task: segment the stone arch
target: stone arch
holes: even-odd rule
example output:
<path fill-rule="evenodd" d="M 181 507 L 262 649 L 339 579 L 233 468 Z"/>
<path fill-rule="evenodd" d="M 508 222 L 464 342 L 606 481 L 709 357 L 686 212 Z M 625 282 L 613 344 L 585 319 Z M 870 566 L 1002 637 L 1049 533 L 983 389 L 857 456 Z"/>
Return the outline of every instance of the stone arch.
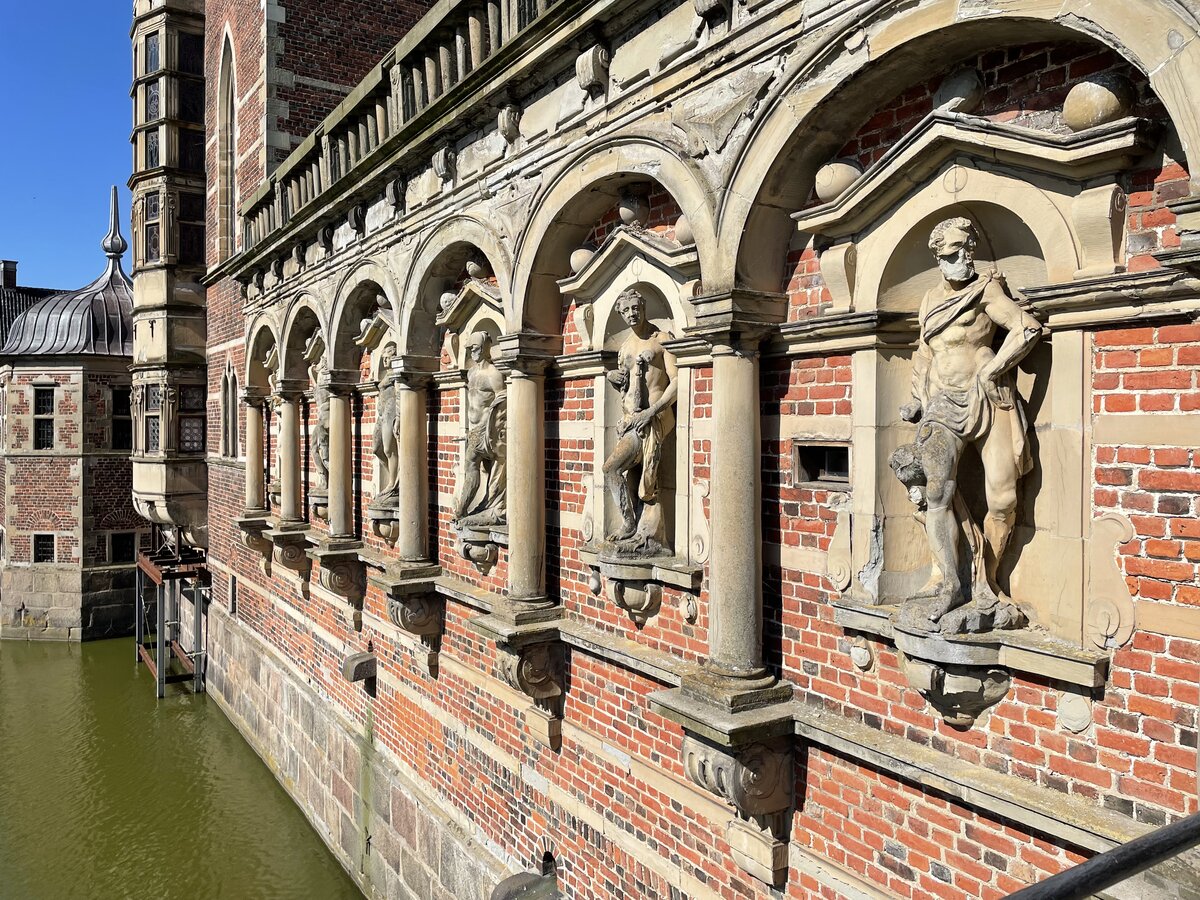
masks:
<path fill-rule="evenodd" d="M 606 206 L 615 201 L 620 188 L 632 182 L 652 179 L 669 191 L 690 223 L 700 261 L 701 280 L 706 286 L 720 277 L 711 192 L 702 175 L 681 150 L 657 138 L 634 135 L 616 135 L 588 145 L 569 159 L 532 202 L 529 222 L 517 239 L 508 327 L 510 331 L 529 330 L 558 334 L 560 326 L 560 299 L 556 281 L 570 273 L 569 256 L 580 245 Z"/>
<path fill-rule="evenodd" d="M 267 370 L 265 363 L 270 353 L 280 345 L 274 326 L 263 317 L 252 321 L 247 333 L 248 337 L 245 363 L 244 382 L 245 386 L 263 389 L 269 388 L 269 379 L 273 373 Z"/>
<path fill-rule="evenodd" d="M 490 225 L 471 215 L 460 214 L 443 221 L 425 237 L 416 251 L 403 294 L 403 306 L 399 317 L 400 353 L 437 356 L 437 330 L 435 325 L 440 295 L 463 270 L 464 265 L 472 255 L 479 254 L 485 259 L 496 279 L 496 286 L 504 299 L 511 296 L 513 271 L 512 256 L 507 245 L 507 239 Z"/>
<path fill-rule="evenodd" d="M 390 324 L 394 325 L 400 294 L 391 273 L 383 265 L 371 260 L 365 260 L 356 265 L 344 275 L 338 287 L 330 321 L 329 337 L 331 369 L 351 372 L 358 368 L 362 350 L 355 341 L 361 330 L 361 321 L 381 310 Z"/>
<path fill-rule="evenodd" d="M 835 27 L 796 65 L 754 127 L 735 164 L 731 181 L 718 211 L 719 263 L 743 287 L 776 291 L 791 232 L 788 215 L 805 204 L 816 170 L 839 150 L 842 142 L 870 113 L 880 95 L 891 95 L 906 70 L 918 65 L 928 72 L 990 47 L 1044 40 L 1093 41 L 1112 49 L 1143 73 L 1166 109 L 1189 158 L 1200 149 L 1200 112 L 1190 103 L 1187 85 L 1200 82 L 1200 46 L 1188 37 L 1200 30 L 1200 21 L 1178 2 L 1133 6 L 1122 0 L 1073 0 L 1049 6 L 1037 0 L 1011 0 L 997 10 L 962 4 L 957 0 L 935 0 L 915 5 L 896 0 L 878 0 Z"/>
<path fill-rule="evenodd" d="M 326 332 L 322 324 L 319 306 L 311 295 L 299 294 L 289 305 L 285 315 L 282 340 L 280 344 L 280 360 L 278 374 L 280 378 L 307 380 L 309 376 L 306 363 L 303 357 L 307 343 L 314 333 L 320 333 L 323 337 Z"/>

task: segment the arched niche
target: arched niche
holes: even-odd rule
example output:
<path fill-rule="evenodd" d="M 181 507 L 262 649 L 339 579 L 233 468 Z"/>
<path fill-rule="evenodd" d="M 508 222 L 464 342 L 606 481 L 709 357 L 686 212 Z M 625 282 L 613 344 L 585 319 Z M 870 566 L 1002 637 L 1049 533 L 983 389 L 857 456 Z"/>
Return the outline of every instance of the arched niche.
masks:
<path fill-rule="evenodd" d="M 682 150 L 653 139 L 635 135 L 609 137 L 583 148 L 565 162 L 533 201 L 529 223 L 518 238 L 515 256 L 510 331 L 526 330 L 544 334 L 559 334 L 562 323 L 562 301 L 557 282 L 572 275 L 571 255 L 585 244 L 601 218 L 621 200 L 623 194 L 644 192 L 660 185 L 674 200 L 689 223 L 697 256 L 706 261 L 716 256 L 715 234 L 710 187 Z"/>
<path fill-rule="evenodd" d="M 1200 144 L 1200 116 L 1189 99 L 1188 86 L 1200 78 L 1200 48 L 1191 42 L 1172 49 L 1162 35 L 1194 33 L 1199 26 L 1194 13 L 1177 4 L 1151 4 L 1134 17 L 1125 1 L 1069 2 L 1066 7 L 1049 7 L 1037 0 L 1016 0 L 985 12 L 953 0 L 936 0 L 916 6 L 892 0 L 874 3 L 829 32 L 823 41 L 795 59 L 775 94 L 767 99 L 735 164 L 733 179 L 718 208 L 720 264 L 736 275 L 737 283 L 745 288 L 776 291 L 793 234 L 784 218 L 807 203 L 817 170 L 836 155 L 855 129 L 875 112 L 882 99 L 897 96 L 913 84 L 987 49 L 1038 42 L 1091 42 L 1115 51 L 1144 76 L 1165 107 L 1180 144 L 1190 153 Z"/>
<path fill-rule="evenodd" d="M 311 298 L 303 297 L 293 302 L 288 311 L 281 344 L 280 363 L 279 369 L 281 378 L 293 381 L 308 382 L 311 360 L 305 358 L 311 353 L 314 336 L 324 343 L 325 338 L 317 306 Z"/>

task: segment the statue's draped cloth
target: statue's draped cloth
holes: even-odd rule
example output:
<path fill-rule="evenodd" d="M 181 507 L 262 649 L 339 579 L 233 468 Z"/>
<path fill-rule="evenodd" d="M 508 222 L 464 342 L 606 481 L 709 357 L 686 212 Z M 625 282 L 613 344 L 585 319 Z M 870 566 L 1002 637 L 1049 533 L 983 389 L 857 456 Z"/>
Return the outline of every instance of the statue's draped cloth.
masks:
<path fill-rule="evenodd" d="M 1033 461 L 1026 439 L 1027 421 L 1016 387 L 1014 372 L 1010 370 L 996 380 L 1000 403 L 993 402 L 988 396 L 981 379 L 976 375 L 967 389 L 942 384 L 932 367 L 925 377 L 922 418 L 922 424 L 940 424 L 966 442 L 973 442 L 988 435 L 996 416 L 1010 416 L 1014 458 L 1020 475 L 1025 475 L 1032 469 Z M 996 279 L 995 272 L 981 274 L 970 284 L 927 311 L 921 323 L 921 337 L 926 344 L 979 305 L 986 291 Z"/>

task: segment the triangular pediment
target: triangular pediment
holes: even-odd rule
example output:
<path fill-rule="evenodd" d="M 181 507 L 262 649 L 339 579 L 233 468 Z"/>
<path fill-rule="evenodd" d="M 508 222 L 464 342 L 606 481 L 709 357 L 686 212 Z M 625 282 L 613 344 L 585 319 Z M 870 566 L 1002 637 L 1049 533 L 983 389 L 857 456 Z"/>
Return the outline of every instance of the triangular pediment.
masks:
<path fill-rule="evenodd" d="M 661 270 L 680 283 L 699 277 L 700 271 L 698 254 L 694 246 L 684 246 L 655 232 L 627 226 L 619 226 L 608 236 L 592 258 L 575 275 L 557 281 L 561 292 L 574 298 L 578 302 L 591 302 L 630 266 L 649 265 Z"/>
<path fill-rule="evenodd" d="M 792 214 L 798 228 L 803 232 L 838 238 L 861 232 L 918 187 L 942 171 L 946 164 L 954 161 L 983 169 L 1016 171 L 1074 184 L 1110 176 L 1128 168 L 1153 147 L 1158 128 L 1146 119 L 1128 118 L 1066 136 L 997 122 L 984 118 L 939 110 L 929 114 L 836 199 Z"/>

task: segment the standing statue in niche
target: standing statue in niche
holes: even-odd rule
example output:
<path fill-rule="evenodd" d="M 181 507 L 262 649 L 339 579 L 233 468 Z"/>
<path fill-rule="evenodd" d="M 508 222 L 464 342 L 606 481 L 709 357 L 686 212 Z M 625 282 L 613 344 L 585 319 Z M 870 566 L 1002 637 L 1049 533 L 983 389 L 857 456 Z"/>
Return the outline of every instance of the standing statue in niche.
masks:
<path fill-rule="evenodd" d="M 978 232 L 969 218 L 951 218 L 934 227 L 928 245 L 936 256 L 944 280 L 924 297 L 920 312 L 920 337 L 913 370 L 912 401 L 900 409 L 902 419 L 919 424 L 915 441 L 898 448 L 888 461 L 922 515 L 932 557 L 932 571 L 927 585 L 904 605 L 900 622 L 925 632 L 963 633 L 1024 626 L 1026 617 L 997 587 L 997 571 L 1015 526 L 1018 482 L 1033 466 L 1026 440 L 1028 424 L 1015 381 L 1015 367 L 1032 349 L 1043 333 L 1040 324 L 1011 298 L 1001 274 L 977 271 L 974 260 Z M 958 467 L 967 444 L 976 446 L 982 465 L 987 512 L 979 528 L 958 485 Z M 960 534 L 964 535 L 969 557 L 960 553 Z M 998 349 L 993 350 L 998 329 L 1005 333 Z"/>
<path fill-rule="evenodd" d="M 329 443 L 329 412 L 330 404 L 328 387 L 323 382 L 328 369 L 325 358 L 324 344 L 319 335 L 314 335 L 305 351 L 305 359 L 310 362 L 309 374 L 313 388 L 313 401 L 317 414 L 312 428 L 311 441 L 311 455 L 317 471 L 317 483 L 314 487 L 324 491 L 328 485 Z"/>
<path fill-rule="evenodd" d="M 371 504 L 371 508 L 384 507 L 395 503 L 399 471 L 395 383 L 395 377 L 391 370 L 391 363 L 397 353 L 394 344 L 387 344 L 381 352 L 379 369 L 381 373 L 376 404 L 376 418 L 373 436 L 373 454 L 378 462 L 379 490 Z"/>
<path fill-rule="evenodd" d="M 491 360 L 490 352 L 492 336 L 482 331 L 471 334 L 466 350 L 472 363 L 467 375 L 467 433 L 465 441 L 462 485 L 455 503 L 454 521 L 469 528 L 504 524 L 506 511 L 506 397 L 504 376 Z M 483 485 L 482 496 L 478 497 L 481 481 Z"/>
<path fill-rule="evenodd" d="M 675 357 L 662 347 L 673 335 L 658 330 L 646 317 L 645 299 L 636 288 L 628 288 L 617 297 L 616 309 L 632 331 L 619 349 L 617 369 L 607 373 L 607 379 L 623 396 L 621 418 L 617 425 L 617 442 L 603 465 L 605 482 L 621 516 L 619 526 L 607 536 L 609 546 L 618 556 L 649 556 L 670 555 L 671 549 L 667 544 L 665 519 L 659 501 L 660 464 L 663 444 L 674 427 L 673 407 L 677 394 L 677 367 Z M 632 475 L 636 477 L 636 499 L 630 483 Z"/>

